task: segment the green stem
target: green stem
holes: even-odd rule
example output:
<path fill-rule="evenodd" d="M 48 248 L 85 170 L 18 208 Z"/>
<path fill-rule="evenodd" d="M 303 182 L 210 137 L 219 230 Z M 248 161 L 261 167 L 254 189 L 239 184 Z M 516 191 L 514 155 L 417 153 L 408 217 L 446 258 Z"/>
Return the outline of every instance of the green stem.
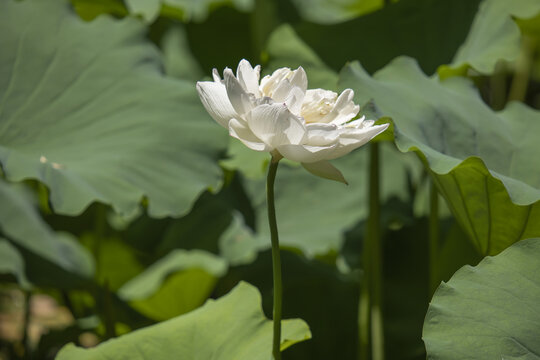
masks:
<path fill-rule="evenodd" d="M 107 207 L 103 204 L 99 203 L 95 204 L 94 227 L 94 233 L 95 237 L 92 250 L 94 257 L 96 266 L 95 273 L 95 277 L 101 282 L 101 263 L 100 261 L 102 249 L 102 243 L 103 243 L 106 231 L 107 219 Z"/>
<path fill-rule="evenodd" d="M 438 268 L 439 242 L 440 227 L 439 220 L 439 215 L 438 192 L 433 181 L 432 180 L 430 187 L 430 204 L 429 227 L 429 261 L 430 297 L 433 295 L 439 284 L 440 280 Z"/>
<path fill-rule="evenodd" d="M 78 313 L 73 305 L 73 302 L 72 302 L 70 297 L 68 291 L 64 290 L 60 290 L 60 295 L 64 304 L 68 309 L 71 313 L 75 319 L 81 318 L 80 317 Z"/>
<path fill-rule="evenodd" d="M 367 274 L 369 278 L 370 295 L 371 339 L 372 360 L 384 360 L 383 316 L 382 315 L 382 246 L 380 236 L 380 174 L 379 159 L 380 155 L 378 142 L 370 143 L 370 160 L 369 201 L 370 211 L 368 221 L 366 238 L 370 265 L 367 269 L 371 272 Z"/>
<path fill-rule="evenodd" d="M 273 348 L 272 352 L 275 360 L 281 360 L 280 341 L 281 343 L 281 326 L 282 304 L 282 290 L 281 267 L 280 253 L 277 223 L 275 212 L 274 191 L 274 183 L 279 162 L 279 158 L 273 156 L 269 168 L 267 179 L 267 195 L 268 217 L 271 236 L 272 252 L 273 274 L 274 299 L 273 318 Z"/>
<path fill-rule="evenodd" d="M 362 255 L 363 255 L 363 266 L 364 270 L 362 280 L 360 292 L 359 313 L 358 323 L 359 331 L 359 360 L 368 360 L 370 355 L 370 298 L 369 283 L 367 277 L 368 270 L 366 268 L 366 258 L 368 253 L 366 248 L 364 247 Z"/>
<path fill-rule="evenodd" d="M 106 279 L 103 288 L 103 310 L 104 314 L 103 315 L 105 330 L 105 338 L 106 340 L 117 337 L 116 330 L 116 324 L 114 307 L 113 302 L 113 296 L 110 290 L 109 284 Z"/>
<path fill-rule="evenodd" d="M 98 311 L 105 327 L 105 338 L 110 339 L 116 337 L 116 327 L 115 312 L 113 300 L 113 296 L 111 292 L 107 275 L 102 272 L 101 261 L 102 245 L 107 234 L 107 206 L 103 204 L 98 203 L 95 208 L 94 229 L 95 240 L 93 250 L 96 265 L 95 272 L 95 276 L 100 286 L 100 288 L 96 290 L 102 300 L 101 307 Z"/>
<path fill-rule="evenodd" d="M 505 63 L 503 61 L 499 61 L 496 65 L 494 73 L 491 77 L 491 105 L 494 110 L 501 110 L 505 107 L 507 95 L 506 93 L 507 89 L 507 79 L 506 81 L 507 72 Z"/>
<path fill-rule="evenodd" d="M 521 49 L 518 60 L 516 61 L 515 72 L 510 88 L 508 101 L 524 101 L 526 97 L 530 74 L 531 72 L 534 52 L 537 44 L 535 39 L 530 36 L 524 35 L 522 39 Z"/>
<path fill-rule="evenodd" d="M 255 0 L 253 11 L 251 13 L 250 26 L 251 24 L 251 38 L 254 58 L 264 63 L 267 61 L 263 54 L 269 36 L 275 28 L 279 25 L 279 21 L 277 13 L 277 3 L 273 0 Z"/>
<path fill-rule="evenodd" d="M 368 193 L 369 203 L 369 216 L 367 222 L 366 232 L 363 251 L 363 264 L 364 272 L 360 300 L 359 318 L 360 344 L 360 359 L 365 360 L 371 359 L 376 360 L 384 360 L 384 352 L 383 322 L 382 309 L 382 247 L 380 237 L 380 196 L 379 143 L 370 143 L 370 161 Z"/>

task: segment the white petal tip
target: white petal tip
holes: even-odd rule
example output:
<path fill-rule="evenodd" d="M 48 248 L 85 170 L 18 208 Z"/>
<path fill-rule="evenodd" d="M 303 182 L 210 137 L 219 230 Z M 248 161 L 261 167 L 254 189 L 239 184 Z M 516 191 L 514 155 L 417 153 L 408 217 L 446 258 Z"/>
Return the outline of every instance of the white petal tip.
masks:
<path fill-rule="evenodd" d="M 221 78 L 217 69 L 215 67 L 212 71 L 212 74 L 214 82 L 221 82 Z"/>

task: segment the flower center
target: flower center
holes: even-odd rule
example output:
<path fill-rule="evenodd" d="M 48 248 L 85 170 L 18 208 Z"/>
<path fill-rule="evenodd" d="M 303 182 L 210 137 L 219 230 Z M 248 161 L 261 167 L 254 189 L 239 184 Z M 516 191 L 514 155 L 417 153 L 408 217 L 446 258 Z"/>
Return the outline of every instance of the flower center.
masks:
<path fill-rule="evenodd" d="M 331 91 L 318 91 L 315 93 L 307 93 L 301 108 L 300 115 L 305 119 L 306 123 L 314 123 L 327 122 L 323 120 L 332 110 L 335 104 L 337 98 L 337 94 Z"/>

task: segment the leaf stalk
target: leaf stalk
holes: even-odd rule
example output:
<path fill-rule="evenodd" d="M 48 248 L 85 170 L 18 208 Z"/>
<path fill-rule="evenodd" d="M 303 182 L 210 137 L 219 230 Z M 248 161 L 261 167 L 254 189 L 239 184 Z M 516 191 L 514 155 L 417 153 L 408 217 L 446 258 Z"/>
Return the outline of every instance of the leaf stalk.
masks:
<path fill-rule="evenodd" d="M 271 237 L 272 251 L 273 277 L 274 296 L 273 309 L 273 340 L 272 353 L 275 360 L 281 360 L 281 352 L 280 348 L 281 338 L 282 297 L 282 280 L 281 267 L 280 250 L 277 223 L 275 209 L 274 184 L 280 157 L 272 156 L 267 177 L 267 197 L 268 217 Z"/>
<path fill-rule="evenodd" d="M 380 232 L 380 169 L 379 165 L 380 151 L 378 143 L 372 142 L 370 148 L 369 182 L 368 186 L 369 212 L 362 256 L 362 260 L 364 271 L 361 290 L 359 316 L 360 348 L 360 359 L 365 360 L 371 359 L 376 360 L 384 360 L 384 352 L 383 318 L 382 309 L 382 248 Z"/>
<path fill-rule="evenodd" d="M 433 180 L 430 186 L 430 204 L 429 227 L 429 268 L 430 290 L 429 298 L 431 299 L 432 296 L 439 285 L 440 281 L 440 277 L 438 267 L 439 245 L 440 224 L 439 223 L 439 195 Z"/>

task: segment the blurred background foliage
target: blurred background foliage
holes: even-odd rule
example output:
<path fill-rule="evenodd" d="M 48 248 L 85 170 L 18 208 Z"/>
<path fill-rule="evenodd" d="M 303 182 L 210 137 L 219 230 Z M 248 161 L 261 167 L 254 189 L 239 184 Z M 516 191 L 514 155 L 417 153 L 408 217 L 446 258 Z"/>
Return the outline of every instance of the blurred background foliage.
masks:
<path fill-rule="evenodd" d="M 271 319 L 272 283 L 263 176 L 270 156 L 245 149 L 209 118 L 196 96 L 195 81 L 210 78 L 213 68 L 235 67 L 242 58 L 262 66 L 264 75 L 281 66 L 305 67 L 311 88 L 354 89 L 362 114 L 392 122 L 393 132 L 381 136 L 381 211 L 385 353 L 388 359 L 426 359 L 422 330 L 431 297 L 440 281 L 448 281 L 463 264 L 476 265 L 486 255 L 496 255 L 519 240 L 540 236 L 540 142 L 540 3 L 536 0 L 315 0 L 21 0 L 0 0 L 0 272 L 2 279 L 0 318 L 0 359 L 52 359 L 67 342 L 88 346 L 196 310 L 184 321 L 159 324 L 145 333 L 174 343 L 190 322 L 204 323 L 247 307 L 261 319 L 256 292 L 241 280 L 259 289 L 264 313 Z M 301 318 L 309 325 L 312 339 L 298 343 L 283 353 L 285 359 L 358 359 L 358 298 L 364 276 L 362 259 L 368 206 L 369 153 L 366 146 L 335 162 L 350 182 L 348 187 L 314 177 L 287 161 L 280 167 L 276 184 L 276 205 L 283 254 L 284 318 Z M 262 322 L 245 325 L 253 332 L 240 340 L 226 327 L 209 331 L 197 344 L 219 335 L 239 348 L 225 350 L 218 359 L 229 359 L 240 348 L 255 359 L 261 351 L 246 345 L 269 327 Z M 309 337 L 305 324 L 295 320 L 285 326 L 291 345 Z M 60 358 L 87 356 L 75 348 L 66 348 Z M 119 355 L 123 346 L 106 345 L 111 356 Z M 433 202 L 437 203 L 438 217 L 433 218 Z M 128 345 L 141 340 L 125 337 Z M 208 298 L 219 299 L 200 308 Z"/>

